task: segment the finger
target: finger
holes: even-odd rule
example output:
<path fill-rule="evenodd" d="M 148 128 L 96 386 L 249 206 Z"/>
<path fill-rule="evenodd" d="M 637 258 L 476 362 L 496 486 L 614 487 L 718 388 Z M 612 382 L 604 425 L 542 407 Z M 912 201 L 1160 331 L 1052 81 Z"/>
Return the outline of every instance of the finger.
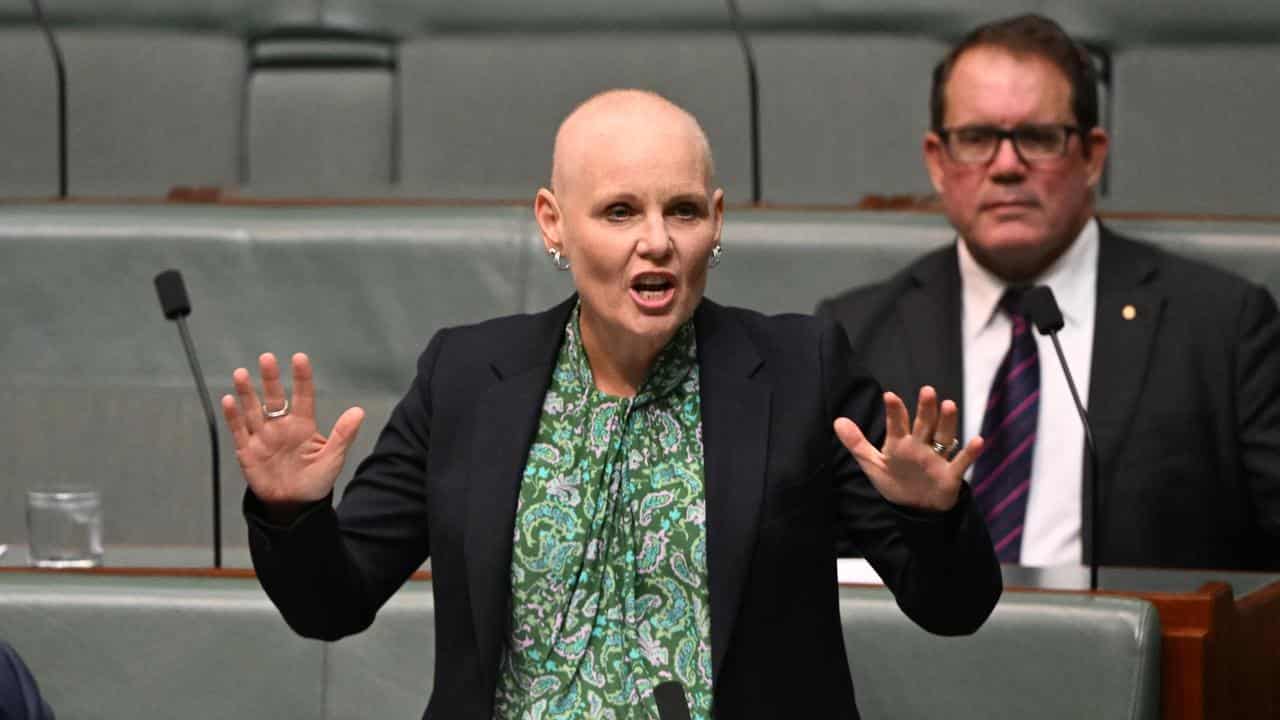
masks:
<path fill-rule="evenodd" d="M 940 412 L 936 428 L 932 437 L 933 441 L 950 448 L 951 444 L 956 437 L 958 425 L 958 407 L 954 401 L 948 399 L 943 401 L 940 406 Z"/>
<path fill-rule="evenodd" d="M 249 435 L 243 417 L 240 412 L 235 398 L 228 393 L 221 398 L 221 405 L 226 423 L 233 439 L 234 444 L 237 450 L 245 449 L 249 441 Z"/>
<path fill-rule="evenodd" d="M 835 420 L 834 427 L 837 436 L 847 449 L 861 462 L 873 462 L 878 460 L 879 452 L 865 437 L 858 425 L 848 418 L 840 417 Z"/>
<path fill-rule="evenodd" d="M 886 436 L 886 442 L 891 439 L 901 438 L 909 435 L 909 417 L 904 403 L 895 393 L 886 392 L 883 397 L 885 408 Z"/>
<path fill-rule="evenodd" d="M 308 357 L 303 353 L 296 353 L 291 358 L 293 385 L 292 412 L 296 415 L 309 419 L 314 419 L 315 401 L 312 369 Z"/>
<path fill-rule="evenodd" d="M 358 431 L 364 418 L 364 410 L 359 407 L 352 407 L 345 411 L 337 420 L 326 443 L 325 451 L 329 452 L 345 454 L 358 435 Z"/>
<path fill-rule="evenodd" d="M 284 406 L 286 397 L 279 366 L 273 353 L 263 353 L 259 358 L 259 366 L 263 389 L 263 403 L 269 411 L 280 410 Z"/>
<path fill-rule="evenodd" d="M 243 417 L 248 433 L 253 434 L 259 432 L 262 428 L 264 420 L 262 413 L 261 404 L 251 382 L 251 378 L 248 371 L 244 368 L 237 368 L 233 373 L 233 383 L 241 413 Z"/>
<path fill-rule="evenodd" d="M 957 475 L 962 477 L 964 474 L 980 455 L 984 446 L 984 440 L 980 437 L 973 437 L 966 445 L 950 462 L 950 466 Z"/>
<path fill-rule="evenodd" d="M 926 385 L 920 388 L 912 434 L 915 439 L 926 444 L 932 444 L 935 429 L 938 421 L 938 404 L 936 391 L 930 386 Z"/>

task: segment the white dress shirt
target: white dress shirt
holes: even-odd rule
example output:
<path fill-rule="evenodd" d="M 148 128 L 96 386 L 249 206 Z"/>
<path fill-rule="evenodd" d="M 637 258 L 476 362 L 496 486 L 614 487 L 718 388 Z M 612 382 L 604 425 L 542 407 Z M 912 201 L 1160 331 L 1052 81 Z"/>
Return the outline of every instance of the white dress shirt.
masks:
<path fill-rule="evenodd" d="M 1019 563 L 1030 566 L 1081 565 L 1082 485 L 1084 461 L 1084 432 L 1051 338 L 1036 333 L 1035 337 L 1040 365 L 1040 394 L 1031 479 Z M 963 306 L 964 439 L 980 434 L 983 414 L 996 370 L 1009 349 L 1011 321 L 996 308 L 1008 284 L 977 263 L 962 240 L 957 242 Z M 1032 284 L 1049 285 L 1064 316 L 1065 327 L 1057 334 L 1083 403 L 1088 402 L 1096 300 L 1099 233 L 1097 222 L 1092 218 L 1067 250 Z"/>

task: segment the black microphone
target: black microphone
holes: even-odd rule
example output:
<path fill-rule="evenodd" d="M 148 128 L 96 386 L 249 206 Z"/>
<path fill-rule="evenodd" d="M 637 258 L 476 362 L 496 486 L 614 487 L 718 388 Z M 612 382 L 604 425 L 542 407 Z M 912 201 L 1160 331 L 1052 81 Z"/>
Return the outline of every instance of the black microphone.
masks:
<path fill-rule="evenodd" d="M 39 0 L 31 0 L 33 14 L 45 37 L 55 66 L 55 71 L 58 114 L 57 118 L 58 130 L 59 198 L 66 199 L 68 191 L 67 148 L 67 115 L 66 78 L 63 57 L 55 36 L 46 18 Z"/>
<path fill-rule="evenodd" d="M 759 204 L 762 198 L 762 186 L 760 166 L 760 120 L 758 79 L 753 49 L 749 41 L 744 22 L 736 0 L 726 0 L 727 9 L 745 59 L 749 96 L 749 122 L 751 151 L 752 203 Z"/>
<path fill-rule="evenodd" d="M 1041 334 L 1050 337 L 1058 357 L 1074 402 L 1082 422 L 1090 464 L 1089 487 L 1091 520 L 1088 537 L 1089 546 L 1088 561 L 1090 568 L 1090 591 L 1098 590 L 1098 564 L 1097 559 L 1100 518 L 1099 513 L 1099 461 L 1086 410 L 1080 398 L 1056 333 L 1064 327 L 1063 315 L 1049 286 L 1039 285 L 1028 290 L 1022 300 L 1022 310 Z"/>
<path fill-rule="evenodd" d="M 188 331 L 185 318 L 191 311 L 191 306 L 180 271 L 170 269 L 155 275 L 154 282 L 164 316 L 168 319 L 176 321 L 187 358 L 194 377 L 199 397 L 203 407 L 210 436 L 212 475 L 212 511 L 214 568 L 222 568 L 222 555 L 220 525 L 220 476 L 217 428 L 207 386 L 198 362 L 196 352 Z"/>
<path fill-rule="evenodd" d="M 691 720 L 688 704 L 683 686 L 680 682 L 672 680 L 661 683 L 654 688 L 653 693 L 657 706 L 660 720 Z"/>

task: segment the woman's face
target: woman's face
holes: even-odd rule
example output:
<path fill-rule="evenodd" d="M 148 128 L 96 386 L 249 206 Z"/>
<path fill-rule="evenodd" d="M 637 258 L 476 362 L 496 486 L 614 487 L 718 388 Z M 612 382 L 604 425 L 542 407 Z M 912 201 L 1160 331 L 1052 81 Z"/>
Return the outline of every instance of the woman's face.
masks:
<path fill-rule="evenodd" d="M 709 189 L 709 153 L 700 131 L 682 118 L 636 118 L 625 127 L 612 126 L 590 137 L 590 146 L 564 159 L 577 162 L 558 177 L 554 195 L 544 190 L 539 196 L 538 213 L 549 246 L 557 247 L 571 264 L 570 270 L 581 299 L 584 333 L 588 325 L 605 341 L 656 349 L 664 345 L 693 314 L 704 293 L 710 255 L 720 236 L 723 212 L 723 191 Z"/>

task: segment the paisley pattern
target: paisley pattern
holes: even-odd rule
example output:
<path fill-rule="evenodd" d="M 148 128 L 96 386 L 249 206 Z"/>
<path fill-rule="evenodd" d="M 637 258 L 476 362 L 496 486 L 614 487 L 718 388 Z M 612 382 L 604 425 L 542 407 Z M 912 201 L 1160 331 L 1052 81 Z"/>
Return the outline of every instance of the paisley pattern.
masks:
<path fill-rule="evenodd" d="M 694 719 L 709 720 L 711 702 L 710 613 L 705 540 L 705 502 L 699 382 L 693 324 L 685 323 L 661 353 L 635 398 L 610 397 L 597 390 L 580 337 L 579 310 L 573 310 L 522 478 L 514 532 L 510 626 L 495 701 L 495 719 L 537 720 L 658 718 L 652 688 L 670 679 L 684 683 Z"/>

